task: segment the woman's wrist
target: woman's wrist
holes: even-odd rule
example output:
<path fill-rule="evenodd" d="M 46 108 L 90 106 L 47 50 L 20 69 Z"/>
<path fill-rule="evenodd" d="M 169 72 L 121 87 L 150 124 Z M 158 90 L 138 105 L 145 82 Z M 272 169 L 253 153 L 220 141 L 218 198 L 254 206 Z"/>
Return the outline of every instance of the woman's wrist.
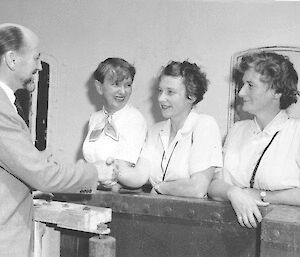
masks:
<path fill-rule="evenodd" d="M 243 191 L 244 191 L 248 194 L 254 199 L 256 200 L 265 202 L 266 195 L 266 191 L 264 190 L 257 189 L 253 188 L 244 188 Z"/>
<path fill-rule="evenodd" d="M 242 190 L 242 189 L 236 186 L 230 186 L 228 189 L 226 194 L 229 201 L 232 201 L 233 195 L 237 192 Z"/>
<path fill-rule="evenodd" d="M 266 200 L 267 194 L 268 193 L 264 190 L 261 190 L 260 193 L 260 198 L 262 202 L 268 202 Z"/>

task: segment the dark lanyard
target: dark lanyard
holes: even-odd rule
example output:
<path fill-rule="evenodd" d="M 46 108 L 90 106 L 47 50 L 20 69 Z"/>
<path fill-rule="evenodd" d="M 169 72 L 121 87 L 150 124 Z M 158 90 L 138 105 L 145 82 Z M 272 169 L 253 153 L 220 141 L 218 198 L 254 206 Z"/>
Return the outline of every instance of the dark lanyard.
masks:
<path fill-rule="evenodd" d="M 278 133 L 280 131 L 277 131 L 273 136 L 271 140 L 267 146 L 266 146 L 257 162 L 252 174 L 250 181 L 250 188 L 253 188 L 255 177 L 258 167 L 263 156 L 271 144 L 274 139 Z"/>
<path fill-rule="evenodd" d="M 166 166 L 166 169 L 164 170 L 162 165 L 165 154 L 165 150 L 163 153 L 161 161 L 161 168 L 163 173 L 163 177 L 162 181 L 166 180 L 165 179 L 165 178 L 169 164 L 172 157 L 174 151 L 178 143 L 178 140 L 175 144 L 175 145 L 172 151 Z"/>

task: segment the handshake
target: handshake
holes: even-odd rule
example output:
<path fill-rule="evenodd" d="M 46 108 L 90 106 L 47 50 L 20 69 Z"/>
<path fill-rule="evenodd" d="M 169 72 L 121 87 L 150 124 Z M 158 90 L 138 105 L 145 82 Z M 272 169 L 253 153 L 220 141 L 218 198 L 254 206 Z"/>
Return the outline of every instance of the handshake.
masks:
<path fill-rule="evenodd" d="M 104 186 L 106 188 L 111 188 L 118 183 L 118 178 L 120 173 L 119 166 L 119 160 L 109 157 L 105 162 L 103 161 L 96 162 L 95 165 L 97 167 L 98 173 L 98 180 L 102 186 Z"/>

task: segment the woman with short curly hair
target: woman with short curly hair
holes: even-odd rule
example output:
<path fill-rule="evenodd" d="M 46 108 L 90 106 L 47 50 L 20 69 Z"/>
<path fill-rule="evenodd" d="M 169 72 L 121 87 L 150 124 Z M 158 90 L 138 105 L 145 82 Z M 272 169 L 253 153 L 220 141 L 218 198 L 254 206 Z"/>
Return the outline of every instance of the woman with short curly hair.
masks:
<path fill-rule="evenodd" d="M 158 100 L 162 115 L 166 120 L 158 123 L 153 126 L 148 133 L 148 137 L 136 167 L 130 167 L 121 162 L 115 162 L 119 170 L 118 179 L 120 183 L 133 187 L 140 187 L 149 180 L 153 187 L 152 193 L 192 197 L 205 197 L 207 193 L 207 189 L 215 171 L 215 167 L 222 167 L 221 139 L 219 129 L 216 122 L 212 117 L 205 114 L 199 114 L 193 108 L 198 102 L 202 100 L 208 84 L 205 73 L 195 64 L 187 61 L 181 62 L 176 62 L 172 61 L 167 66 L 163 68 L 159 77 L 158 90 L 159 91 Z"/>

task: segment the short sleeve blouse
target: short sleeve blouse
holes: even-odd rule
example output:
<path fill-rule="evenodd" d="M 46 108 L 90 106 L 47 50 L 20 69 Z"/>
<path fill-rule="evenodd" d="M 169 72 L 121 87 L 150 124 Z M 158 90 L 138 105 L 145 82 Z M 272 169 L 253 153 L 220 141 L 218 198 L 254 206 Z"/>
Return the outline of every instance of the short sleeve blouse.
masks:
<path fill-rule="evenodd" d="M 171 124 L 169 120 L 158 123 L 149 131 L 147 141 L 140 157 L 147 159 L 151 165 L 150 170 L 150 182 L 154 185 L 163 181 L 169 181 L 188 178 L 194 173 L 203 171 L 212 166 L 221 167 L 222 165 L 222 150 L 220 133 L 216 121 L 210 116 L 203 114 L 199 114 L 192 110 L 188 116 L 182 128 L 177 133 L 173 141 L 168 145 Z"/>
<path fill-rule="evenodd" d="M 112 120 L 115 125 L 116 131 L 120 139 L 117 141 L 108 136 L 104 133 L 101 133 L 100 137 L 95 141 L 90 142 L 89 137 L 95 126 L 100 126 L 99 123 L 105 123 L 105 113 L 104 109 L 95 113 L 93 113 L 89 121 L 89 130 L 83 145 L 83 154 L 86 161 L 93 163 L 100 160 L 105 161 L 108 157 L 112 157 L 118 159 L 130 162 L 136 164 L 146 137 L 147 131 L 147 125 L 145 120 L 141 113 L 137 109 L 132 106 L 127 104 L 127 105 L 117 112 L 112 115 Z"/>
<path fill-rule="evenodd" d="M 300 121 L 297 119 L 289 118 L 285 111 L 281 111 L 262 132 L 255 120 L 249 120 L 238 122 L 234 125 L 228 134 L 224 147 L 224 160 L 223 177 L 225 181 L 231 184 L 236 185 L 242 188 L 249 187 L 250 180 L 255 166 L 263 151 L 270 141 L 275 133 L 279 131 L 269 147 L 263 156 L 256 172 L 254 184 L 254 188 L 269 190 L 278 190 L 296 187 L 300 187 L 300 163 L 299 159 L 300 149 Z"/>

